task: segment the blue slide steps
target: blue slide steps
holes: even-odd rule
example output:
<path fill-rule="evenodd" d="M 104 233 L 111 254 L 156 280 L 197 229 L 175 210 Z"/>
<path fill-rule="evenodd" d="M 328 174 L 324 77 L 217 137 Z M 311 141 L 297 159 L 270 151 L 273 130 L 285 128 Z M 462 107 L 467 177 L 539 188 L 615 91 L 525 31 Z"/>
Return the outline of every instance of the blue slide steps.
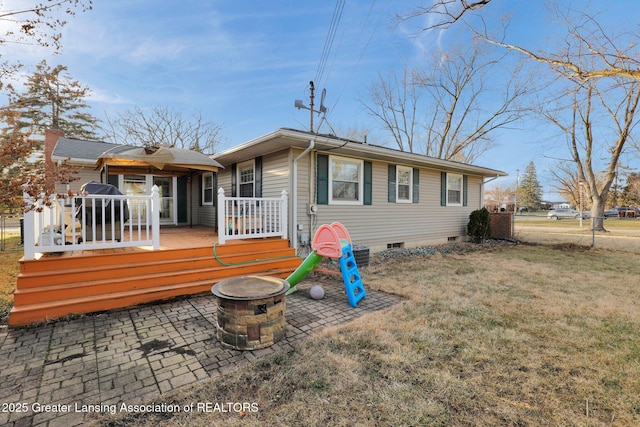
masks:
<path fill-rule="evenodd" d="M 366 297 L 366 292 L 363 285 L 360 274 L 357 267 L 351 244 L 348 244 L 342 247 L 342 255 L 340 258 L 339 262 L 348 299 L 350 306 L 355 308 L 360 300 Z"/>

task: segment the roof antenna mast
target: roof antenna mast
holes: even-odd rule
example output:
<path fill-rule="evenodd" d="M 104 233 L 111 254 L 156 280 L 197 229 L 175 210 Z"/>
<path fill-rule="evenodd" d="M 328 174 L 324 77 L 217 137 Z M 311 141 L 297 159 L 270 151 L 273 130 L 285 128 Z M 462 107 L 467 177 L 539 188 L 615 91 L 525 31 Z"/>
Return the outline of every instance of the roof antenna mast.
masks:
<path fill-rule="evenodd" d="M 310 80 L 309 86 L 310 84 L 310 133 L 313 133 L 313 124 L 314 104 L 314 89 L 315 91 L 314 82 Z"/>
<path fill-rule="evenodd" d="M 315 87 L 313 81 L 309 81 L 310 93 L 310 106 L 308 107 L 304 105 L 302 100 L 295 100 L 294 107 L 300 109 L 306 109 L 310 110 L 310 133 L 314 133 L 314 113 L 319 114 L 326 114 L 327 110 L 324 104 L 326 93 L 326 89 L 323 89 L 322 94 L 319 110 L 314 110 Z"/>

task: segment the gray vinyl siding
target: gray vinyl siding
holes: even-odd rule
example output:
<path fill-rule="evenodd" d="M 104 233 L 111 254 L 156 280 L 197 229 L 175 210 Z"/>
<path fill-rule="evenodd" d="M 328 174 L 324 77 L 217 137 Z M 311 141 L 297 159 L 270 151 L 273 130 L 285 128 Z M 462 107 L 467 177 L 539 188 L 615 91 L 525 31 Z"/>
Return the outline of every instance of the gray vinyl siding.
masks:
<path fill-rule="evenodd" d="M 290 238 L 298 240 L 303 233 L 311 240 L 315 232 L 320 225 L 338 221 L 345 225 L 354 243 L 368 246 L 373 252 L 385 250 L 389 244 L 401 243 L 405 247 L 414 247 L 422 245 L 447 242 L 448 238 L 465 239 L 469 214 L 481 206 L 481 195 L 482 177 L 468 175 L 467 196 L 467 206 L 440 206 L 440 170 L 419 168 L 419 203 L 392 203 L 388 201 L 388 162 L 372 161 L 372 205 L 317 205 L 316 200 L 316 173 L 315 164 L 317 152 L 313 151 L 298 160 L 298 190 L 295 196 L 291 193 L 293 189 L 291 174 L 293 170 L 293 160 L 302 153 L 302 149 L 286 149 L 262 157 L 263 165 L 263 197 L 279 197 L 283 189 L 287 189 L 289 196 L 289 222 Z M 222 187 L 227 195 L 231 196 L 231 164 L 218 173 L 218 187 Z M 293 196 L 297 202 L 297 222 L 293 225 Z M 309 209 L 312 204 L 317 206 L 317 215 L 310 215 Z M 300 244 L 301 253 L 305 253 L 305 247 Z"/>
<path fill-rule="evenodd" d="M 262 181 L 262 197 L 280 197 L 283 188 L 290 192 L 290 185 L 289 181 L 290 173 L 290 161 L 289 150 L 283 150 L 276 153 L 263 156 L 262 160 L 263 164 Z M 217 186 L 223 188 L 226 196 L 231 197 L 232 192 L 231 183 L 231 165 L 228 165 L 225 169 L 218 172 L 218 181 Z M 217 188 L 215 197 L 217 197 Z"/>
<path fill-rule="evenodd" d="M 354 243 L 368 246 L 374 251 L 385 250 L 388 244 L 400 243 L 405 247 L 414 247 L 426 244 L 447 242 L 448 238 L 465 239 L 466 231 L 469 214 L 480 206 L 481 177 L 469 176 L 467 192 L 468 206 L 440 206 L 440 170 L 420 169 L 419 203 L 393 203 L 388 201 L 388 163 L 373 162 L 373 187 L 372 202 L 371 206 L 359 205 L 318 205 L 316 226 L 337 221 L 346 226 Z M 299 209 L 298 218 L 300 223 L 303 212 Z"/>
<path fill-rule="evenodd" d="M 215 228 L 217 219 L 216 215 L 217 189 L 214 189 L 214 205 L 202 205 L 202 175 L 196 175 L 196 178 L 192 180 L 191 206 L 194 208 L 193 224 Z"/>
<path fill-rule="evenodd" d="M 78 173 L 75 175 L 78 179 L 70 183 L 69 184 L 69 190 L 75 193 L 79 192 L 81 186 L 86 183 L 92 181 L 100 182 L 100 172 L 96 170 L 85 167 L 78 168 Z M 55 183 L 56 192 L 61 193 L 67 193 L 67 185 L 63 184 Z"/>
<path fill-rule="evenodd" d="M 262 156 L 262 197 L 281 197 L 283 189 L 287 191 L 289 199 L 289 204 L 291 207 L 291 184 L 290 180 L 291 170 L 291 157 L 289 148 L 278 152 Z M 232 191 L 231 165 L 226 165 L 224 170 L 219 171 L 217 187 L 223 189 L 226 196 L 231 197 Z M 289 208 L 289 214 L 288 223 L 291 224 L 291 209 Z M 216 190 L 216 198 L 217 196 L 217 188 Z"/>
<path fill-rule="evenodd" d="M 288 194 L 291 191 L 290 186 L 290 159 L 289 150 L 285 150 L 265 156 L 263 156 L 263 173 L 262 177 L 263 181 L 262 194 L 263 197 L 280 197 L 283 190 L 287 190 Z"/>

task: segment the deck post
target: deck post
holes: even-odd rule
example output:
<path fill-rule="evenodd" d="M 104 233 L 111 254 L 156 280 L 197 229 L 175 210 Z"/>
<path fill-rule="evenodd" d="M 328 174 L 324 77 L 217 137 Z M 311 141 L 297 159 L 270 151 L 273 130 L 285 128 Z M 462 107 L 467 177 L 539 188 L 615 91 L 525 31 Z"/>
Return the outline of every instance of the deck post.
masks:
<path fill-rule="evenodd" d="M 226 240 L 227 228 L 226 220 L 227 216 L 226 208 L 225 195 L 224 188 L 220 187 L 217 193 L 218 201 L 217 199 L 217 203 L 218 235 L 218 244 L 224 244 Z"/>
<path fill-rule="evenodd" d="M 282 199 L 280 217 L 281 215 L 281 230 L 283 239 L 288 239 L 288 193 L 286 189 L 283 189 L 281 195 Z"/>
<path fill-rule="evenodd" d="M 160 247 L 160 210 L 159 189 L 157 185 L 154 185 L 151 190 L 152 196 L 151 202 L 152 220 L 152 242 L 153 250 L 158 250 Z"/>
<path fill-rule="evenodd" d="M 35 259 L 35 213 L 33 207 L 33 198 L 26 194 L 24 194 L 25 202 L 25 209 L 23 217 L 24 259 L 27 260 L 31 260 Z"/>

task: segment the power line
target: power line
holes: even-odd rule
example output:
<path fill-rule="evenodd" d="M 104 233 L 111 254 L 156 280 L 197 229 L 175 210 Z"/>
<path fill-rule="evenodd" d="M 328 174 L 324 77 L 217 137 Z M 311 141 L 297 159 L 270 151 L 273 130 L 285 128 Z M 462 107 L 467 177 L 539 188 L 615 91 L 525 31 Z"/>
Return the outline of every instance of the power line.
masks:
<path fill-rule="evenodd" d="M 364 55 L 376 32 L 380 23 L 380 19 L 377 24 L 373 28 L 366 43 L 362 49 L 355 64 L 351 67 L 351 71 L 349 75 L 342 88 L 338 94 L 333 105 L 329 110 L 329 116 L 333 112 L 341 97 L 352 78 Z M 371 16 L 377 0 L 372 0 L 371 5 L 368 12 L 364 22 L 356 39 L 356 46 L 359 42 L 361 37 L 362 36 Z"/>
<path fill-rule="evenodd" d="M 347 0 L 337 0 L 328 32 L 325 41 L 323 49 L 316 74 L 315 81 L 317 82 L 321 82 L 329 55 L 331 51 L 335 37 L 336 32 L 340 22 L 346 1 Z"/>

